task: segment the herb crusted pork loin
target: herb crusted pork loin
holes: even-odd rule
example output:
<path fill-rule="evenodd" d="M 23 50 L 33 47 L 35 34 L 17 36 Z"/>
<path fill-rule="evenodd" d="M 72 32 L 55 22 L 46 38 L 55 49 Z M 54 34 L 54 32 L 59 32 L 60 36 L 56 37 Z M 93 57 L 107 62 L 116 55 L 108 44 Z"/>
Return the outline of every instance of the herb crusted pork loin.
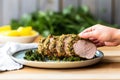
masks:
<path fill-rule="evenodd" d="M 60 36 L 56 36 L 50 35 L 46 38 L 41 38 L 39 42 L 38 48 L 38 52 L 41 54 L 42 53 L 44 55 L 53 56 L 53 55 L 58 57 L 62 57 L 67 56 L 67 57 L 74 56 L 78 56 L 82 58 L 90 59 L 94 57 L 95 55 L 96 50 L 97 50 L 95 45 L 89 41 L 87 40 L 82 39 L 76 35 L 74 34 L 68 34 L 64 35 L 64 34 Z"/>

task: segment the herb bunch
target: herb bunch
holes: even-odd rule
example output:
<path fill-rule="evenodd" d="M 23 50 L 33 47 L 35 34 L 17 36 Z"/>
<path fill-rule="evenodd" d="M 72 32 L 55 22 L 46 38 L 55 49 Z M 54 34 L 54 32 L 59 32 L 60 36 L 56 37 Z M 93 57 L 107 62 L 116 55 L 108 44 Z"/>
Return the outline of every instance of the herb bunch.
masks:
<path fill-rule="evenodd" d="M 47 11 L 45 12 L 41 11 L 37 11 L 30 14 L 26 14 L 20 17 L 20 19 L 18 20 L 13 19 L 11 22 L 11 25 L 13 29 L 16 29 L 21 26 L 25 27 L 26 26 L 32 26 L 34 30 L 38 31 L 42 36 L 48 36 L 50 34 L 54 35 L 69 34 L 77 34 L 87 28 L 93 25 L 98 23 L 106 25 L 111 25 L 109 24 L 108 24 L 100 20 L 97 20 L 91 15 L 89 10 L 88 7 L 84 6 L 81 6 L 77 8 L 72 7 L 74 6 L 70 6 L 66 8 L 59 12 L 51 11 Z"/>

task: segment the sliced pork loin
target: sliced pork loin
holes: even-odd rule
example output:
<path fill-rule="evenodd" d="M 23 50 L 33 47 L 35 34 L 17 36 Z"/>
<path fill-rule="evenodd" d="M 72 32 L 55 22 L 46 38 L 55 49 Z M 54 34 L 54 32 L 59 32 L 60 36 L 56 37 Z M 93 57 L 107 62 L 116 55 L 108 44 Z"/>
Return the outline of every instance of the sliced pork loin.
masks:
<path fill-rule="evenodd" d="M 39 53 L 43 53 L 43 48 L 44 50 L 43 44 L 46 38 L 42 38 L 39 40 L 38 49 Z"/>
<path fill-rule="evenodd" d="M 39 53 L 43 52 L 43 54 L 51 56 L 49 55 L 53 56 L 54 55 L 60 57 L 69 56 L 67 57 L 74 56 L 78 56 L 84 58 L 89 59 L 93 58 L 96 52 L 96 50 L 97 50 L 95 45 L 89 41 L 88 40 L 84 40 L 78 37 L 78 36 L 74 34 L 70 34 L 64 35 L 64 34 L 60 36 L 49 36 L 45 39 L 41 39 L 39 43 L 38 50 Z"/>
<path fill-rule="evenodd" d="M 92 43 L 86 40 L 78 40 L 77 42 L 73 44 L 73 48 L 75 53 L 81 57 L 85 58 L 90 59 L 94 57 L 97 49 L 96 50 L 96 46 Z"/>
<path fill-rule="evenodd" d="M 56 43 L 58 37 L 56 36 L 51 36 L 50 41 L 50 43 L 48 49 L 49 50 L 51 55 L 54 56 L 52 55 L 57 56 Z"/>
<path fill-rule="evenodd" d="M 66 38 L 64 40 L 64 50 L 66 54 L 66 56 L 70 56 L 75 55 L 75 54 L 73 50 L 73 45 L 75 42 L 75 40 L 77 36 L 74 34 L 70 34 L 66 35 Z"/>
<path fill-rule="evenodd" d="M 64 56 L 66 54 L 64 48 L 64 39 L 68 36 L 66 35 L 62 34 L 64 35 L 62 35 L 57 39 L 56 44 L 56 49 L 58 53 L 58 56 Z"/>

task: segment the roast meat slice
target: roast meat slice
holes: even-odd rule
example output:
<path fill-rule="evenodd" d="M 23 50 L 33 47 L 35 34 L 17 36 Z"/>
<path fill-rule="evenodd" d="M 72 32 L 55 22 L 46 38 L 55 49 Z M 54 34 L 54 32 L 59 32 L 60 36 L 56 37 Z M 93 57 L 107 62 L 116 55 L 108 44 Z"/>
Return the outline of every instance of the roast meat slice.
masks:
<path fill-rule="evenodd" d="M 71 56 L 76 55 L 74 52 L 73 48 L 73 44 L 80 39 L 77 35 L 73 34 L 68 34 L 64 41 L 64 50 L 66 54 L 66 56 Z"/>
<path fill-rule="evenodd" d="M 42 54 L 44 49 L 43 44 L 46 38 L 41 38 L 38 45 L 38 51 L 41 55 Z"/>
<path fill-rule="evenodd" d="M 97 49 L 96 50 L 96 46 L 92 43 L 86 40 L 78 40 L 77 42 L 73 44 L 73 48 L 75 53 L 81 57 L 85 58 L 90 59 L 94 57 Z"/>
<path fill-rule="evenodd" d="M 67 36 L 68 35 L 64 35 L 64 34 L 60 36 L 56 42 L 56 48 L 58 56 L 65 56 L 64 45 L 64 40 Z"/>
<path fill-rule="evenodd" d="M 50 51 L 51 55 L 57 56 L 56 43 L 58 37 L 56 36 L 52 36 L 50 39 L 50 43 L 48 47 L 49 51 Z"/>
<path fill-rule="evenodd" d="M 50 50 L 49 52 L 48 48 L 50 41 L 50 39 L 51 35 L 49 35 L 45 40 L 43 43 L 43 49 L 44 47 L 43 52 L 45 55 L 50 55 Z"/>

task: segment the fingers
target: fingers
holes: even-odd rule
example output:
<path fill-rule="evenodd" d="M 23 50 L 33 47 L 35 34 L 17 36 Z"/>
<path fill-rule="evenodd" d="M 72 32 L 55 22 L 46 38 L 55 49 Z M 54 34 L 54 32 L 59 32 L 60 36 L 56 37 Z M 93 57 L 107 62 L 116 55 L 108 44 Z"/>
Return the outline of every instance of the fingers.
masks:
<path fill-rule="evenodd" d="M 89 39 L 89 38 L 93 37 L 93 32 L 87 32 L 83 33 L 80 33 L 78 36 L 85 39 Z"/>
<path fill-rule="evenodd" d="M 98 39 L 93 38 L 89 38 L 89 40 L 93 42 L 97 47 L 100 47 L 105 46 L 104 42 L 103 41 L 99 41 Z"/>
<path fill-rule="evenodd" d="M 103 43 L 98 43 L 94 45 L 98 46 L 96 47 L 101 47 L 106 45 Z"/>
<path fill-rule="evenodd" d="M 97 30 L 97 28 L 99 32 L 99 29 L 98 29 L 100 26 L 103 26 L 99 24 L 95 24 L 97 25 L 93 25 L 93 26 L 86 29 L 79 34 L 80 37 L 83 38 L 87 39 L 93 37 L 93 38 L 96 37 L 98 36 L 96 36 L 98 32 L 97 33 L 94 32 Z M 94 33 L 96 34 L 92 34 Z"/>
<path fill-rule="evenodd" d="M 93 33 L 95 29 L 92 27 L 85 29 L 84 31 L 78 34 L 78 36 L 85 39 L 89 39 L 89 38 L 93 37 Z"/>
<path fill-rule="evenodd" d="M 81 33 L 91 32 L 92 31 L 92 27 L 90 27 L 86 29 L 82 32 Z"/>

